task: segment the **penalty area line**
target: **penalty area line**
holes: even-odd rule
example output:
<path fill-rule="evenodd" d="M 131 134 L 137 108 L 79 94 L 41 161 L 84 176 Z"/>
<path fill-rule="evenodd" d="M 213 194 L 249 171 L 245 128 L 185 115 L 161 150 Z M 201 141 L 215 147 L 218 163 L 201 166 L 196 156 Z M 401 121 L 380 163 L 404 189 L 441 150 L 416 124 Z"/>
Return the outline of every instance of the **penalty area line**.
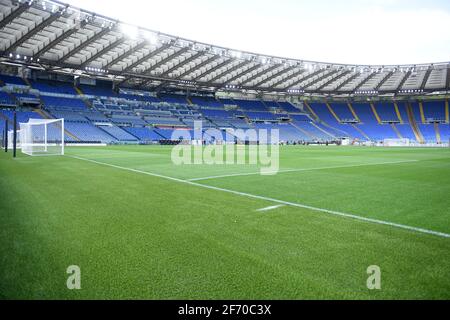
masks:
<path fill-rule="evenodd" d="M 311 168 L 295 169 L 290 169 L 268 172 L 274 175 L 279 174 L 287 173 L 304 172 L 324 170 L 349 168 L 371 166 L 391 165 L 395 164 L 412 163 L 420 161 L 418 160 L 403 160 L 405 161 L 382 162 L 378 163 L 358 164 L 350 165 L 332 166 Z M 241 173 L 222 175 L 213 176 L 197 178 L 189 179 L 187 180 L 192 182 L 199 181 L 210 180 L 224 178 L 259 175 L 264 176 L 261 172 L 253 172 L 249 173 Z"/>
<path fill-rule="evenodd" d="M 75 159 L 122 170 L 141 174 L 161 178 L 167 180 L 207 189 L 213 190 L 255 199 L 276 203 L 282 205 L 306 209 L 313 211 L 360 221 L 375 224 L 387 226 L 423 234 L 431 235 L 444 238 L 450 238 L 450 234 L 430 230 L 422 228 L 414 227 L 385 221 L 371 218 L 368 218 L 352 214 L 330 210 L 301 204 L 262 196 L 255 195 L 248 193 L 217 187 L 202 184 L 190 181 L 167 176 L 140 170 L 120 166 L 98 161 L 75 156 L 67 156 L 74 159 Z"/>

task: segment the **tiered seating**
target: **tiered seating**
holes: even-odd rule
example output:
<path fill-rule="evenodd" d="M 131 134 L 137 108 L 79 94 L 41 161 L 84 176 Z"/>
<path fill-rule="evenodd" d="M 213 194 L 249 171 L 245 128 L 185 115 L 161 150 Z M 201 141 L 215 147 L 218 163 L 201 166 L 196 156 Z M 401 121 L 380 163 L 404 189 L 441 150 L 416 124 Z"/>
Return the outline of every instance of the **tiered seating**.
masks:
<path fill-rule="evenodd" d="M 70 111 L 69 111 L 49 110 L 52 116 L 53 116 L 58 119 L 65 119 L 66 123 L 67 121 L 78 122 L 88 122 L 88 119 L 82 114 L 77 112 L 71 111 Z"/>
<path fill-rule="evenodd" d="M 434 120 L 441 121 L 445 121 L 445 102 L 443 101 L 437 101 L 435 102 L 425 102 L 423 103 L 425 119 L 428 121 L 432 121 Z"/>
<path fill-rule="evenodd" d="M 298 108 L 294 107 L 291 103 L 287 102 L 278 102 L 278 103 L 283 110 L 290 113 L 297 113 L 301 112 Z"/>
<path fill-rule="evenodd" d="M 85 104 L 81 99 L 75 98 L 68 98 L 49 96 L 41 96 L 41 100 L 42 100 L 45 106 L 45 107 L 50 108 L 67 107 L 73 110 L 80 110 L 87 109 L 87 108 Z"/>
<path fill-rule="evenodd" d="M 81 85 L 79 87 L 84 94 L 86 95 L 98 97 L 114 97 L 118 95 L 114 92 L 113 92 L 111 87 L 109 86 L 97 85 L 99 86 Z"/>
<path fill-rule="evenodd" d="M 339 103 L 331 103 L 330 105 L 334 111 L 341 121 L 356 121 L 355 117 L 354 116 L 349 108 L 347 104 Z"/>
<path fill-rule="evenodd" d="M 396 126 L 402 137 L 402 138 L 409 139 L 412 141 L 416 141 L 416 138 L 412 128 L 409 124 L 398 124 Z"/>
<path fill-rule="evenodd" d="M 223 108 L 224 106 L 223 102 L 220 101 L 213 98 L 203 97 L 192 97 L 190 98 L 193 103 L 199 106 L 215 108 Z"/>
<path fill-rule="evenodd" d="M 26 86 L 26 83 L 20 77 L 5 75 L 0 75 L 0 80 L 6 84 L 7 85 L 13 85 L 22 86 Z"/>
<path fill-rule="evenodd" d="M 40 80 L 38 81 L 33 81 L 31 82 L 32 88 L 39 90 L 40 92 L 55 93 L 61 94 L 76 95 L 78 94 L 72 85 L 68 83 L 58 81 Z"/>
<path fill-rule="evenodd" d="M 67 130 L 85 142 L 111 142 L 118 141 L 131 142 L 170 139 L 177 128 L 184 128 L 190 134 L 196 121 L 202 121 L 204 130 L 211 128 L 224 129 L 228 128 L 243 129 L 255 128 L 276 129 L 280 130 L 280 139 L 285 141 L 314 140 L 330 140 L 336 137 L 348 137 L 381 141 L 387 138 L 397 138 L 401 136 L 412 140 L 416 139 L 407 110 L 407 103 L 398 102 L 401 120 L 397 114 L 393 103 L 389 102 L 375 103 L 376 115 L 369 103 L 352 103 L 355 114 L 347 103 L 330 103 L 331 111 L 325 103 L 311 103 L 311 107 L 320 119 L 319 123 L 288 102 L 235 99 L 216 99 L 212 96 L 195 96 L 187 98 L 181 95 L 164 94 L 157 98 L 142 92 L 127 91 L 119 94 L 113 92 L 110 83 L 100 80 L 96 86 L 79 85 L 90 101 L 87 105 L 78 94 L 77 90 L 69 83 L 47 80 L 32 81 L 32 90 L 24 89 L 15 90 L 15 97 L 0 91 L 0 105 L 13 107 L 17 102 L 34 101 L 39 104 L 42 100 L 43 107 L 52 117 L 65 119 Z M 441 141 L 447 142 L 449 138 L 449 126 L 445 122 L 445 103 L 441 101 L 423 102 L 423 114 L 418 103 L 412 103 L 412 111 L 418 128 L 426 141 L 435 142 L 440 134 Z M 26 122 L 31 118 L 41 118 L 39 113 L 18 111 L 18 122 Z M 18 85 L 26 86 L 26 82 L 17 77 L 1 76 L 2 82 Z M 12 119 L 12 111 L 1 111 L 7 118 Z M 361 123 L 348 123 L 359 119 Z M 380 124 L 378 117 L 386 124 Z M 388 123 L 395 122 L 395 126 Z"/>
<path fill-rule="evenodd" d="M 139 140 L 144 141 L 158 141 L 163 139 L 164 138 L 156 133 L 156 132 L 149 128 L 145 127 L 124 127 L 123 129 L 139 139 Z"/>
<path fill-rule="evenodd" d="M 179 132 L 183 132 L 187 133 L 183 135 L 178 135 L 174 133 L 178 130 L 180 129 L 175 130 L 173 129 L 160 128 L 156 128 L 158 129 L 154 129 L 155 132 L 162 137 L 163 137 L 164 140 L 184 140 L 184 137 L 190 134 L 191 137 L 193 137 L 193 135 L 192 131 L 188 130 L 182 131 Z"/>
<path fill-rule="evenodd" d="M 422 135 L 426 142 L 438 142 L 436 141 L 437 139 L 436 132 L 433 124 L 418 124 L 419 130 L 421 131 Z"/>
<path fill-rule="evenodd" d="M 168 103 L 181 104 L 188 104 L 188 102 L 184 96 L 172 95 L 163 95 L 160 97 L 161 101 Z"/>
<path fill-rule="evenodd" d="M 117 115 L 113 114 L 111 118 L 112 122 L 116 124 L 128 125 L 135 126 L 142 126 L 146 125 L 146 122 L 139 117 L 138 116 L 130 115 Z"/>
<path fill-rule="evenodd" d="M 156 125 L 178 126 L 182 126 L 183 125 L 180 121 L 179 119 L 173 117 L 169 118 L 161 117 L 144 117 L 145 121 L 149 124 Z"/>
<path fill-rule="evenodd" d="M 332 127 L 333 127 L 339 130 L 335 133 L 337 137 L 351 137 L 356 138 L 362 140 L 366 140 L 368 139 L 357 130 L 349 124 L 342 124 L 334 117 L 325 104 L 315 103 L 311 103 L 310 106 L 319 117 L 323 121 Z M 355 107 L 355 105 L 352 106 Z"/>
<path fill-rule="evenodd" d="M 398 122 L 399 120 L 395 110 L 394 104 L 392 103 L 376 103 L 375 106 L 378 114 L 383 122 Z"/>
<path fill-rule="evenodd" d="M 441 136 L 441 142 L 450 142 L 450 128 L 449 124 L 439 124 L 439 128 Z"/>
<path fill-rule="evenodd" d="M 289 117 L 295 121 L 300 122 L 308 122 L 312 121 L 308 116 L 303 114 L 298 114 L 300 115 L 292 115 Z"/>
<path fill-rule="evenodd" d="M 335 137 L 325 133 L 330 131 L 328 130 L 323 131 L 319 129 L 310 122 L 303 121 L 301 122 L 295 122 L 295 125 L 306 131 L 318 140 L 324 141 L 328 141 L 334 139 Z M 329 134 L 333 134 L 333 132 L 329 132 L 331 133 Z M 336 136 L 340 136 L 338 135 L 336 134 Z"/>
<path fill-rule="evenodd" d="M 380 125 L 377 120 L 371 108 L 370 104 L 364 103 L 354 103 L 353 107 L 356 113 L 360 119 L 362 123 L 357 125 L 371 140 L 377 141 L 381 141 L 387 138 L 392 139 L 398 138 L 396 133 L 389 124 Z"/>
<path fill-rule="evenodd" d="M 234 104 L 236 104 L 240 107 L 239 108 L 245 111 L 268 111 L 266 107 L 261 101 L 251 100 L 234 100 Z"/>
<path fill-rule="evenodd" d="M 126 141 L 131 142 L 138 141 L 138 139 L 134 136 L 122 129 L 116 126 L 103 126 L 100 128 L 115 138 L 119 141 L 128 142 Z"/>
<path fill-rule="evenodd" d="M 3 106 L 15 106 L 15 102 L 12 98 L 11 96 L 4 92 L 0 91 L 0 105 Z"/>
<path fill-rule="evenodd" d="M 65 121 L 65 128 L 71 133 L 81 140 L 81 142 L 93 142 L 110 143 L 116 140 L 115 139 L 90 123 L 86 122 L 75 122 Z"/>
<path fill-rule="evenodd" d="M 279 142 L 287 142 L 291 143 L 301 141 L 309 140 L 307 136 L 298 129 L 293 126 L 294 125 L 288 124 L 255 124 L 255 129 L 274 130 L 279 130 Z M 268 132 L 269 137 L 271 132 Z M 273 142 L 270 140 L 269 138 L 269 142 Z"/>
<path fill-rule="evenodd" d="M 18 111 L 16 112 L 17 118 L 17 122 L 20 123 L 25 123 L 29 121 L 29 119 L 42 119 L 41 115 L 35 112 L 23 111 Z M 8 118 L 8 120 L 12 121 L 13 119 L 13 111 L 9 110 L 1 110 L 1 113 Z"/>
<path fill-rule="evenodd" d="M 252 120 L 266 120 L 270 121 L 273 120 L 273 121 L 277 120 L 277 118 L 273 113 L 265 112 L 246 112 L 247 117 Z"/>

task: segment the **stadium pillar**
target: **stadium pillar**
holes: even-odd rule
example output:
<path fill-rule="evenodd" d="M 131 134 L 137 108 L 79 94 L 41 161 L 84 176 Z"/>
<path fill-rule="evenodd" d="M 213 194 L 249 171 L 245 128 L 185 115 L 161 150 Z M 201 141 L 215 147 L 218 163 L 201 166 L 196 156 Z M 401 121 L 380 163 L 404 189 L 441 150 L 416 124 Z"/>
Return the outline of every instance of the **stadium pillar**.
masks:
<path fill-rule="evenodd" d="M 17 140 L 17 115 L 16 111 L 14 111 L 13 120 L 13 157 L 16 158 L 16 154 Z"/>
<path fill-rule="evenodd" d="M 8 139 L 8 120 L 5 120 L 5 151 L 7 154 L 8 150 L 8 142 L 9 144 Z"/>

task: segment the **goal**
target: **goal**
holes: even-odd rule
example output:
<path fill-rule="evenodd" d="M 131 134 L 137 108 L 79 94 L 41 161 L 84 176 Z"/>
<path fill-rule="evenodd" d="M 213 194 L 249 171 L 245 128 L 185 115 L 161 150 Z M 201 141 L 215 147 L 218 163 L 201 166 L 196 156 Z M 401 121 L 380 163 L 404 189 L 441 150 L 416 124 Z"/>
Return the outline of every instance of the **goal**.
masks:
<path fill-rule="evenodd" d="M 7 133 L 8 135 L 8 150 L 12 150 L 14 146 L 13 147 L 14 141 L 14 132 L 15 131 L 11 130 Z M 20 140 L 21 142 L 20 133 L 21 131 L 19 130 L 17 131 L 16 142 L 16 148 L 19 149 L 21 148 L 21 145 Z"/>
<path fill-rule="evenodd" d="M 399 147 L 406 146 L 410 146 L 410 140 L 408 139 L 385 139 L 384 142 L 384 146 L 393 147 Z"/>
<path fill-rule="evenodd" d="M 41 156 L 64 155 L 64 119 L 31 119 L 26 123 L 20 123 L 20 135 L 19 139 L 22 153 L 32 156 Z"/>

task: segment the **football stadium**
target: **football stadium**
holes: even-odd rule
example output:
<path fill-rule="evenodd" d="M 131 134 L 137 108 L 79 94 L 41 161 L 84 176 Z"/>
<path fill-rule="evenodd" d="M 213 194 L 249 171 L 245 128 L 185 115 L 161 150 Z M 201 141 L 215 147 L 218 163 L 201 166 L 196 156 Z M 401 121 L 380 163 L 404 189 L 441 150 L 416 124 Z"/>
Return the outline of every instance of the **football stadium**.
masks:
<path fill-rule="evenodd" d="M 0 127 L 2 146 L 0 154 L 0 298 L 34 300 L 136 299 L 153 300 L 371 300 L 409 299 L 450 300 L 450 132 L 449 128 L 450 62 L 390 65 L 345 64 L 281 57 L 224 47 L 217 43 L 205 43 L 121 22 L 120 17 L 110 17 L 57 1 L 0 0 Z"/>

